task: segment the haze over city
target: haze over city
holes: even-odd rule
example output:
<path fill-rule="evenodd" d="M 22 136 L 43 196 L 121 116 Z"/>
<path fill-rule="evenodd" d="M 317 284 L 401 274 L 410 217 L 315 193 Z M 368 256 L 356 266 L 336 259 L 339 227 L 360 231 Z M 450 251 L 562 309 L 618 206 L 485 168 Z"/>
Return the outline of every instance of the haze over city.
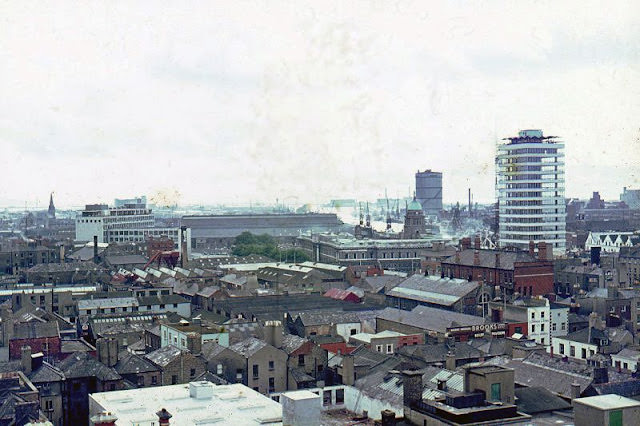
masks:
<path fill-rule="evenodd" d="M 624 186 L 638 187 L 640 97 L 638 8 L 631 2 L 499 2 L 454 3 L 394 2 L 317 3 L 293 2 L 32 3 L 12 2 L 2 5 L 0 80 L 0 138 L 5 184 L 0 196 L 0 205 L 47 207 L 49 192 L 54 190 L 57 206 L 77 206 L 130 194 L 178 193 L 177 203 L 245 203 L 261 201 L 322 202 L 332 198 L 368 198 L 410 195 L 415 171 L 429 168 L 443 172 L 444 202 L 464 201 L 470 186 L 478 202 L 493 202 L 495 143 L 524 129 L 537 128 L 566 142 L 566 196 L 587 198 L 595 189 L 606 199 L 617 199 Z"/>

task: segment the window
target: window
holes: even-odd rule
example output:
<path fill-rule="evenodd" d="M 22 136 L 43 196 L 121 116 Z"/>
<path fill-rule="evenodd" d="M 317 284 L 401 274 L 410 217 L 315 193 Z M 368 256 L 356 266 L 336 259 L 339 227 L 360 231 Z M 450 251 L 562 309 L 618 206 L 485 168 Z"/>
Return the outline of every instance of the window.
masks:
<path fill-rule="evenodd" d="M 515 326 L 515 333 L 523 334 L 522 333 L 522 328 L 521 326 L 517 326 L 516 328 Z"/>
<path fill-rule="evenodd" d="M 493 401 L 497 401 L 501 400 L 501 384 L 499 383 L 495 383 L 491 384 L 491 400 Z"/>
<path fill-rule="evenodd" d="M 53 401 L 51 400 L 46 400 L 45 405 L 45 409 L 48 410 L 53 410 Z"/>
<path fill-rule="evenodd" d="M 236 381 L 238 382 L 242 381 L 243 375 L 243 370 L 241 369 L 237 369 L 236 372 Z"/>
<path fill-rule="evenodd" d="M 544 332 L 545 330 L 545 324 L 541 324 L 541 332 Z"/>
<path fill-rule="evenodd" d="M 556 331 L 556 323 L 552 323 L 552 331 Z"/>
<path fill-rule="evenodd" d="M 323 391 L 323 406 L 330 406 L 332 397 L 331 399 L 332 393 L 329 389 L 328 391 Z"/>
<path fill-rule="evenodd" d="M 223 374 L 223 368 L 222 364 L 217 364 L 216 373 L 216 374 L 220 375 Z"/>
<path fill-rule="evenodd" d="M 535 312 L 531 312 L 531 319 L 535 319 Z"/>
<path fill-rule="evenodd" d="M 541 338 L 541 342 L 540 342 L 543 346 L 545 343 L 545 338 Z"/>
<path fill-rule="evenodd" d="M 386 347 L 386 353 L 391 354 L 393 353 L 393 344 L 387 344 Z"/>
<path fill-rule="evenodd" d="M 565 351 L 565 349 L 564 344 L 560 343 L 562 344 L 559 344 L 559 353 L 563 355 L 564 355 Z"/>
<path fill-rule="evenodd" d="M 566 328 L 566 323 L 562 322 L 564 323 L 561 323 L 561 330 L 565 330 Z"/>
<path fill-rule="evenodd" d="M 570 346 L 570 356 L 575 357 L 575 346 L 571 345 Z"/>
<path fill-rule="evenodd" d="M 274 369 L 274 361 L 269 361 L 269 364 L 268 365 L 269 371 L 273 371 Z"/>
<path fill-rule="evenodd" d="M 540 316 L 543 320 L 545 317 L 545 313 L 543 310 L 540 314 Z"/>
<path fill-rule="evenodd" d="M 355 329 L 350 329 L 350 335 L 354 335 L 357 334 L 357 330 Z"/>
<path fill-rule="evenodd" d="M 376 351 L 378 352 L 382 352 L 382 350 L 383 346 L 381 345 L 376 345 Z"/>
<path fill-rule="evenodd" d="M 586 348 L 582 348 L 581 351 L 581 357 L 582 359 L 586 359 L 587 355 L 586 355 L 587 353 Z"/>
<path fill-rule="evenodd" d="M 140 387 L 144 387 L 145 381 L 144 376 L 138 376 L 137 381 L 138 386 Z"/>
<path fill-rule="evenodd" d="M 532 334 L 533 333 L 537 332 L 536 331 L 536 326 L 534 323 L 531 327 Z"/>
<path fill-rule="evenodd" d="M 275 390 L 275 381 L 274 377 L 269 377 L 268 381 L 269 385 L 269 389 L 268 392 L 274 392 Z"/>
<path fill-rule="evenodd" d="M 256 364 L 254 364 L 252 368 L 253 378 L 253 379 L 257 379 L 259 376 L 259 366 Z"/>
<path fill-rule="evenodd" d="M 623 417 L 622 410 L 611 410 L 613 411 L 609 411 L 609 426 L 623 426 Z"/>
<path fill-rule="evenodd" d="M 173 384 L 177 384 L 177 375 L 172 375 L 171 382 Z"/>
<path fill-rule="evenodd" d="M 336 389 L 336 404 L 344 404 L 344 389 Z"/>
<path fill-rule="evenodd" d="M 298 355 L 298 365 L 300 366 L 304 366 L 305 364 L 305 362 L 304 355 Z"/>
<path fill-rule="evenodd" d="M 157 385 L 157 376 L 152 376 L 151 379 L 151 384 L 153 385 Z"/>
<path fill-rule="evenodd" d="M 190 370 L 190 376 L 191 378 L 195 377 L 196 373 L 196 369 L 192 368 Z"/>

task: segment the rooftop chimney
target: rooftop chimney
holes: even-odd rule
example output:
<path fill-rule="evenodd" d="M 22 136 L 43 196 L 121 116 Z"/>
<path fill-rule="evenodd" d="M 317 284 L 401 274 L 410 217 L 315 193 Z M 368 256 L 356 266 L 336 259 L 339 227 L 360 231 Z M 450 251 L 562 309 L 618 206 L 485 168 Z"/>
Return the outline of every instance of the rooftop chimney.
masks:
<path fill-rule="evenodd" d="M 474 247 L 476 250 L 480 250 L 481 246 L 481 240 L 480 236 L 476 236 L 474 242 Z"/>
<path fill-rule="evenodd" d="M 90 417 L 90 422 L 91 426 L 115 426 L 115 422 L 117 421 L 117 417 L 109 412 L 102 412 Z"/>
<path fill-rule="evenodd" d="M 170 424 L 170 418 L 173 416 L 164 408 L 163 408 L 155 414 L 159 417 L 159 426 L 169 426 Z"/>
<path fill-rule="evenodd" d="M 495 268 L 498 269 L 500 268 L 500 253 L 496 253 L 495 256 Z"/>
<path fill-rule="evenodd" d="M 600 266 L 600 259 L 601 247 L 591 247 L 590 250 L 590 261 L 592 265 L 595 265 Z"/>
<path fill-rule="evenodd" d="M 529 254 L 533 257 L 535 257 L 535 245 L 534 241 L 529 241 Z"/>
<path fill-rule="evenodd" d="M 27 345 L 28 346 L 22 346 L 21 349 L 21 366 L 25 374 L 28 375 L 32 372 L 32 351 L 31 347 Z"/>
<path fill-rule="evenodd" d="M 540 242 L 536 245 L 538 245 L 538 259 L 541 260 L 548 260 L 547 247 L 547 243 L 545 242 Z"/>
<path fill-rule="evenodd" d="M 95 235 L 93 237 L 93 261 L 96 263 L 98 263 L 98 237 L 99 236 Z"/>
<path fill-rule="evenodd" d="M 395 412 L 392 411 L 388 409 L 386 409 L 381 411 L 381 426 L 395 426 L 396 424 Z"/>
<path fill-rule="evenodd" d="M 580 390 L 580 386 L 579 384 L 574 382 L 574 383 L 571 384 L 571 393 L 570 395 L 572 400 L 580 397 L 581 392 Z"/>
<path fill-rule="evenodd" d="M 479 250 L 475 250 L 474 253 L 474 266 L 476 266 L 480 265 L 480 263 Z"/>
<path fill-rule="evenodd" d="M 446 354 L 445 368 L 450 371 L 455 371 L 456 367 L 456 358 L 454 353 L 450 351 Z"/>
<path fill-rule="evenodd" d="M 460 243 L 461 245 L 461 249 L 464 250 L 469 249 L 471 246 L 471 239 L 467 237 L 463 238 L 462 238 Z"/>
<path fill-rule="evenodd" d="M 606 367 L 596 367 L 593 371 L 593 382 L 596 384 L 608 383 L 609 381 L 608 372 L 608 368 Z"/>
<path fill-rule="evenodd" d="M 265 340 L 268 344 L 277 348 L 281 348 L 283 343 L 283 326 L 281 321 L 268 321 L 265 323 L 264 332 Z"/>
<path fill-rule="evenodd" d="M 423 386 L 422 381 L 422 373 L 423 372 L 419 371 L 406 370 L 402 372 L 403 378 L 403 400 L 404 406 L 408 406 L 410 407 L 414 404 L 421 401 L 422 399 Z"/>

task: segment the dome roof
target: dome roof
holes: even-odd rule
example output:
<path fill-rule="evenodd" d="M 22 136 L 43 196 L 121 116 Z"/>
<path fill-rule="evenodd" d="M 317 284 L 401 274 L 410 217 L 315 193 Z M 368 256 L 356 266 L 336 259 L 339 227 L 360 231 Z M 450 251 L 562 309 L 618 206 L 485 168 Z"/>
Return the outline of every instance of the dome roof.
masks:
<path fill-rule="evenodd" d="M 412 202 L 408 205 L 407 210 L 410 211 L 422 211 L 422 206 L 419 201 L 418 201 L 414 198 Z"/>

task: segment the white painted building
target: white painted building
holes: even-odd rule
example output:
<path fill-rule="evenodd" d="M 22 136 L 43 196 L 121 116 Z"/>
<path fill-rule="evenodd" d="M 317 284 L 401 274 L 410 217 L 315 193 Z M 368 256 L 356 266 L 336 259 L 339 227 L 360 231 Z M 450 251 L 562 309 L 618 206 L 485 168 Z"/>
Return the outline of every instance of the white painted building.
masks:
<path fill-rule="evenodd" d="M 566 356 L 570 358 L 585 360 L 599 352 L 598 351 L 599 345 L 595 342 L 595 338 L 589 335 L 588 329 L 583 329 L 565 336 L 560 336 L 553 338 L 552 342 L 553 354 L 560 356 Z M 603 334 L 596 331 L 591 332 L 600 336 Z M 607 344 L 607 341 L 601 341 L 602 344 Z M 596 330 L 594 327 L 592 330 Z"/>
<path fill-rule="evenodd" d="M 611 355 L 612 365 L 616 368 L 632 372 L 637 371 L 640 363 L 640 351 L 626 348 L 616 354 Z"/>
<path fill-rule="evenodd" d="M 179 249 L 182 233 L 180 227 L 156 227 L 154 213 L 144 204 L 127 204 L 117 207 L 109 207 L 105 204 L 98 204 L 94 205 L 86 205 L 84 210 L 78 213 L 75 220 L 75 241 L 93 241 L 94 236 L 98 236 L 98 243 L 143 242 L 150 237 L 159 238 L 164 236 L 169 238 L 175 243 L 174 248 Z M 187 228 L 185 235 L 186 241 L 191 242 L 191 229 Z M 190 254 L 191 244 L 187 243 L 187 248 Z"/>
<path fill-rule="evenodd" d="M 195 333 L 200 335 L 201 343 L 214 342 L 225 347 L 229 347 L 229 333 L 224 331 L 198 325 L 193 325 L 187 322 L 183 325 L 177 324 L 164 324 L 160 325 L 161 344 L 162 347 L 169 345 L 175 346 L 182 350 L 188 350 L 188 344 L 189 336 Z"/>
<path fill-rule="evenodd" d="M 548 299 L 544 299 L 545 304 L 540 306 L 527 306 L 528 330 L 526 335 L 537 343 L 544 345 L 549 345 L 551 342 L 551 333 L 550 328 L 551 311 Z"/>
<path fill-rule="evenodd" d="M 564 144 L 556 140 L 555 136 L 543 136 L 542 130 L 521 130 L 517 137 L 504 138 L 509 142 L 498 144 L 496 162 L 497 184 L 496 192 L 499 203 L 499 247 L 514 246 L 526 250 L 530 241 L 539 242 L 543 241 L 552 246 L 554 254 L 564 254 L 566 247 L 566 219 L 564 193 Z"/>
<path fill-rule="evenodd" d="M 607 253 L 619 253 L 621 247 L 633 247 L 640 239 L 640 235 L 633 232 L 589 232 L 589 233 L 585 242 L 585 250 L 589 251 L 593 247 L 600 247 L 602 252 Z"/>
<path fill-rule="evenodd" d="M 216 385 L 209 382 L 194 382 L 187 384 L 174 385 L 95 393 L 89 395 L 89 417 L 105 413 L 109 413 L 117 418 L 115 426 L 157 426 L 160 417 L 156 414 L 164 408 L 171 416 L 170 425 L 198 425 L 221 424 L 239 425 L 259 424 L 282 425 L 282 405 L 242 384 Z"/>
<path fill-rule="evenodd" d="M 568 306 L 552 303 L 550 307 L 550 336 L 553 340 L 553 338 L 559 336 L 567 336 L 569 327 L 568 322 L 569 308 Z"/>

